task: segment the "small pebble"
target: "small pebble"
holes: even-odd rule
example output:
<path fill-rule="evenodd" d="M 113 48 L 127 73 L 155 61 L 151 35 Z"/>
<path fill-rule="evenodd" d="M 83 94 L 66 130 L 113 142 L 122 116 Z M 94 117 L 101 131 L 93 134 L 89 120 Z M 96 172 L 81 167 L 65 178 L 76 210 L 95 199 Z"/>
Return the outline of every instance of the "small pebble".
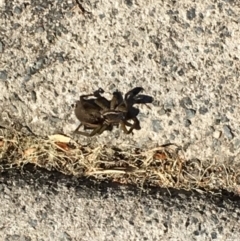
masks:
<path fill-rule="evenodd" d="M 37 62 L 34 63 L 34 68 L 38 70 L 41 69 L 44 63 L 44 58 L 39 59 Z"/>
<path fill-rule="evenodd" d="M 187 119 L 190 119 L 194 117 L 196 113 L 196 111 L 192 109 L 186 109 L 185 111 Z"/>
<path fill-rule="evenodd" d="M 200 114 L 205 115 L 208 111 L 208 109 L 207 108 L 203 106 L 204 107 L 200 107 L 199 112 Z"/>
<path fill-rule="evenodd" d="M 192 102 L 190 98 L 189 97 L 185 97 L 181 99 L 180 102 L 180 106 L 184 108 L 189 108 L 189 106 L 192 106 Z"/>
<path fill-rule="evenodd" d="M 22 13 L 22 9 L 18 7 L 15 7 L 14 9 L 14 13 L 20 15 Z"/>
<path fill-rule="evenodd" d="M 217 239 L 217 233 L 216 232 L 212 232 L 211 235 L 212 240 L 213 239 Z"/>
<path fill-rule="evenodd" d="M 129 6 L 131 7 L 133 5 L 133 1 L 131 0 L 125 0 L 124 3 Z"/>
<path fill-rule="evenodd" d="M 222 116 L 221 119 L 221 121 L 222 123 L 229 122 L 229 120 L 226 116 Z"/>
<path fill-rule="evenodd" d="M 0 79 L 3 80 L 7 80 L 7 73 L 4 69 L 4 71 L 0 71 Z"/>
<path fill-rule="evenodd" d="M 221 131 L 214 131 L 213 133 L 213 137 L 216 139 L 220 138 L 222 133 Z"/>
<path fill-rule="evenodd" d="M 174 134 L 170 134 L 169 140 L 170 139 L 171 141 L 175 140 L 175 135 Z"/>
<path fill-rule="evenodd" d="M 164 108 L 161 108 L 158 112 L 159 115 L 165 115 L 166 113 L 166 112 Z"/>
<path fill-rule="evenodd" d="M 105 18 L 105 14 L 99 14 L 99 18 L 101 19 Z"/>
<path fill-rule="evenodd" d="M 153 131 L 156 132 L 160 132 L 158 131 L 162 130 L 161 121 L 157 120 L 152 120 Z"/>
<path fill-rule="evenodd" d="M 221 119 L 217 118 L 214 120 L 214 123 L 215 125 L 219 125 L 221 121 Z"/>
<path fill-rule="evenodd" d="M 4 52 L 3 51 L 3 48 L 4 46 L 2 42 L 0 40 L 0 53 Z"/>
<path fill-rule="evenodd" d="M 23 79 L 25 82 L 29 81 L 31 79 L 31 75 L 27 74 L 26 74 Z"/>
<path fill-rule="evenodd" d="M 174 108 L 174 105 L 173 100 L 170 100 L 165 103 L 164 104 L 164 109 L 166 110 L 170 110 Z"/>
<path fill-rule="evenodd" d="M 35 32 L 37 33 L 41 33 L 44 32 L 44 28 L 43 27 L 40 27 L 36 28 Z"/>
<path fill-rule="evenodd" d="M 204 31 L 202 27 L 195 27 L 197 28 L 193 28 L 195 29 L 195 33 L 199 35 L 203 33 L 204 33 Z"/>
<path fill-rule="evenodd" d="M 184 74 L 183 68 L 182 70 L 181 68 L 178 72 L 179 77 L 180 76 L 183 76 Z"/>
<path fill-rule="evenodd" d="M 185 127 L 189 127 L 191 125 L 191 121 L 187 119 L 187 120 L 184 121 L 184 125 Z"/>
<path fill-rule="evenodd" d="M 113 15 L 117 15 L 119 11 L 118 10 L 117 8 L 113 8 L 112 11 L 112 12 Z"/>
<path fill-rule="evenodd" d="M 31 97 L 34 103 L 36 103 L 37 97 L 36 93 L 33 89 L 33 91 L 31 91 Z"/>
<path fill-rule="evenodd" d="M 187 11 L 187 19 L 192 20 L 196 17 L 196 13 L 195 8 L 191 8 L 191 9 Z"/>
<path fill-rule="evenodd" d="M 192 233 L 196 236 L 199 236 L 200 234 L 198 230 L 197 230 Z"/>
<path fill-rule="evenodd" d="M 220 151 L 221 149 L 221 141 L 218 139 L 213 139 L 212 145 L 212 149 L 215 151 Z"/>
<path fill-rule="evenodd" d="M 35 229 L 36 228 L 38 224 L 38 220 L 30 218 L 28 221 L 28 223 L 31 227 Z"/>
<path fill-rule="evenodd" d="M 226 137 L 230 140 L 234 138 L 234 136 L 232 132 L 230 127 L 228 125 L 224 125 L 223 128 L 224 133 Z"/>
<path fill-rule="evenodd" d="M 240 139 L 236 139 L 234 143 L 235 149 L 239 149 L 240 147 Z"/>

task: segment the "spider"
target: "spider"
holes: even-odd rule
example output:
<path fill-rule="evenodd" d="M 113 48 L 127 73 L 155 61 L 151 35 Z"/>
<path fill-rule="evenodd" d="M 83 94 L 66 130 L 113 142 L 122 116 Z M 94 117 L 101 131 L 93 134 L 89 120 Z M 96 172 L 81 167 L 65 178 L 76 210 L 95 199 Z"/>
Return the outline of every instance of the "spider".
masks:
<path fill-rule="evenodd" d="M 134 129 L 138 130 L 141 129 L 139 121 L 137 118 L 139 111 L 140 110 L 132 106 L 135 104 L 144 103 L 150 103 L 153 99 L 149 100 L 143 99 L 147 96 L 137 96 L 144 89 L 141 87 L 136 87 L 126 93 L 124 99 L 119 91 L 115 91 L 110 102 L 100 94 L 105 92 L 100 88 L 92 94 L 88 95 L 82 95 L 76 105 L 75 110 L 75 114 L 77 118 L 81 121 L 81 123 L 74 132 L 86 136 L 92 136 L 103 133 L 103 131 L 108 130 L 112 130 L 114 125 L 120 125 L 121 129 L 127 134 L 131 134 Z M 79 128 L 83 125 L 85 130 L 89 129 L 93 130 L 90 133 L 86 132 L 79 131 Z M 129 120 L 133 120 L 133 124 L 130 123 Z M 94 98 L 88 99 L 88 97 L 96 97 Z M 130 126 L 129 130 L 125 127 Z"/>

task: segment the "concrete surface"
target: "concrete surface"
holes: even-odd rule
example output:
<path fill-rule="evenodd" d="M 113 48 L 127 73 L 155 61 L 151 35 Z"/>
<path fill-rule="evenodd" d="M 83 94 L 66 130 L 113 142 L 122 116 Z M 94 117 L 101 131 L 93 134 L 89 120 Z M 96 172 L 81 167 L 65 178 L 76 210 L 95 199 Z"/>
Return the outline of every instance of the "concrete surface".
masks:
<path fill-rule="evenodd" d="M 107 98 L 116 88 L 124 92 L 135 86 L 143 86 L 147 94 L 154 96 L 155 100 L 150 111 L 146 106 L 141 106 L 140 118 L 142 129 L 131 136 L 126 136 L 118 130 L 90 139 L 80 136 L 74 137 L 83 143 L 102 143 L 120 146 L 122 148 L 154 146 L 165 143 L 173 142 L 184 147 L 186 158 L 207 159 L 230 164 L 239 162 L 240 132 L 239 81 L 240 32 L 239 28 L 240 16 L 239 0 L 175 1 L 145 1 L 141 0 L 91 1 L 55 0 L 0 0 L 0 125 L 8 125 L 19 122 L 28 127 L 37 135 L 48 135 L 58 131 L 70 135 L 79 123 L 73 113 L 72 106 L 82 93 L 88 93 L 100 87 L 106 90 Z M 21 240 L 18 235 L 24 240 L 134 240 L 154 240 L 198 240 L 237 240 L 239 233 L 239 207 L 228 209 L 228 204 L 221 207 L 210 204 L 208 198 L 194 197 L 190 196 L 176 205 L 162 199 L 149 199 L 145 197 L 140 203 L 136 197 L 123 193 L 121 198 L 115 196 L 104 199 L 99 195 L 93 199 L 79 198 L 75 190 L 60 185 L 56 194 L 48 193 L 47 185 L 37 190 L 26 184 L 20 186 L 13 180 L 2 184 L 0 212 L 2 216 L 0 230 L 3 240 Z"/>
<path fill-rule="evenodd" d="M 117 130 L 112 133 L 107 132 L 101 136 L 92 139 L 94 143 L 116 144 L 122 147 L 132 145 L 137 146 L 156 145 L 171 142 L 184 146 L 187 158 L 216 159 L 220 162 L 238 161 L 240 143 L 239 130 L 239 66 L 240 40 L 239 22 L 240 10 L 238 1 L 206 1 L 199 3 L 189 0 L 181 1 L 102 1 L 98 2 L 82 1 L 78 4 L 73 0 L 65 1 L 5 1 L 1 0 L 1 38 L 0 87 L 2 91 L 0 97 L 2 114 L 1 119 L 6 122 L 20 121 L 31 128 L 35 134 L 45 135 L 60 131 L 70 135 L 78 124 L 71 107 L 80 94 L 91 92 L 99 87 L 104 88 L 108 97 L 116 88 L 124 92 L 135 86 L 143 86 L 146 93 L 154 96 L 155 100 L 151 110 L 142 105 L 140 118 L 142 130 L 136 131 L 134 136 L 127 136 Z M 86 142 L 86 137 L 76 136 L 81 142 Z M 81 8 L 86 10 L 83 15 Z"/>
<path fill-rule="evenodd" d="M 84 240 L 88 241 L 137 240 L 154 240 L 189 241 L 197 240 L 201 241 L 218 240 L 228 241 L 239 240 L 240 212 L 240 199 L 228 193 L 211 194 L 161 189 L 148 189 L 148 193 L 133 187 L 123 187 L 106 183 L 97 183 L 93 180 L 79 180 L 40 170 L 33 170 L 28 168 L 24 171 L 6 171 L 0 177 L 0 223 L 0 234 L 1 240 L 8 241 L 18 240 L 25 241 L 55 241 Z"/>

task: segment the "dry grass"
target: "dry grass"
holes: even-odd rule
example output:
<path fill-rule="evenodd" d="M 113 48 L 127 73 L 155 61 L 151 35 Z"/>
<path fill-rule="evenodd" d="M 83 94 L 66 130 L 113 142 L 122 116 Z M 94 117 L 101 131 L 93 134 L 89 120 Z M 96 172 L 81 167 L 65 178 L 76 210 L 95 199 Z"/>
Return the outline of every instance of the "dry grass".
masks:
<path fill-rule="evenodd" d="M 45 138 L 29 135 L 13 130 L 2 129 L 0 137 L 0 172 L 10 168 L 22 167 L 26 164 L 30 163 L 48 170 L 56 170 L 67 175 L 71 175 L 79 177 L 85 177 L 92 176 L 96 177 L 100 180 L 106 179 L 123 184 L 136 184 L 141 186 L 146 184 L 152 186 L 170 187 L 177 188 L 201 190 L 209 191 L 219 189 L 225 189 L 240 195 L 240 173 L 237 167 L 231 166 L 219 165 L 216 161 L 186 160 L 183 152 L 181 148 L 173 144 L 161 146 L 148 150 L 142 150 L 134 148 L 127 152 L 114 147 L 107 147 L 100 144 L 98 147 L 84 146 L 67 137 L 60 135 L 55 135 Z"/>

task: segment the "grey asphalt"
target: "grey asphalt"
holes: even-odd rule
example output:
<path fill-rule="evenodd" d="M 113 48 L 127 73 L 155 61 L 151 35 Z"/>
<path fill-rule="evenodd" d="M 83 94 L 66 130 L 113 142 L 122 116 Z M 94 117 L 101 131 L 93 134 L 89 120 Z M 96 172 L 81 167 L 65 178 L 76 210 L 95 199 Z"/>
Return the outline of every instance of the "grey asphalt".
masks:
<path fill-rule="evenodd" d="M 127 187 L 109 183 L 100 183 L 92 179 L 81 180 L 76 178 L 64 176 L 56 172 L 47 172 L 28 165 L 22 170 L 11 170 L 1 173 L 0 180 L 0 234 L 1 240 L 24 240 L 28 241 L 67 240 L 153 240 L 170 240 L 174 241 L 197 240 L 221 240 L 228 241 L 239 240 L 240 212 L 240 198 L 224 191 L 210 194 L 198 192 L 169 189 L 141 189 L 131 186 Z"/>

